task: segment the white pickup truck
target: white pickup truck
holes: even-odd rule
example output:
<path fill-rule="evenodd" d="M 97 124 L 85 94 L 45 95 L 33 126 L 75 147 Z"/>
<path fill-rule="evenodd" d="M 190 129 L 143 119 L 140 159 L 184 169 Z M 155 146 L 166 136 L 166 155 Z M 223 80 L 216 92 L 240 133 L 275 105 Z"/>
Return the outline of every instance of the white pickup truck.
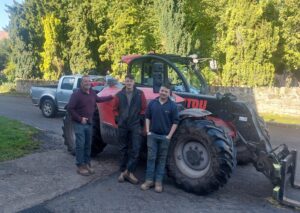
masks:
<path fill-rule="evenodd" d="M 79 88 L 81 83 L 82 75 L 67 75 L 61 77 L 59 81 L 58 85 L 33 86 L 31 87 L 30 91 L 30 95 L 32 99 L 33 104 L 37 106 L 41 109 L 43 115 L 48 118 L 55 116 L 58 111 L 65 111 L 65 107 L 68 103 L 71 95 L 75 89 Z M 92 82 L 93 89 L 98 90 L 96 91 L 101 91 L 105 82 L 103 76 L 89 75 Z"/>

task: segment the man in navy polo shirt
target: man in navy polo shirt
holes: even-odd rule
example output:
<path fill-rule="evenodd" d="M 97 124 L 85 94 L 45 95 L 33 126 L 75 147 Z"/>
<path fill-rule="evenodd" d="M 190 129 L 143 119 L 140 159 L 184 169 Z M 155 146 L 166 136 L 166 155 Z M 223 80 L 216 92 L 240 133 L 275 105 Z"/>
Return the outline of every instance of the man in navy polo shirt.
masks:
<path fill-rule="evenodd" d="M 166 160 L 168 152 L 169 143 L 177 127 L 179 120 L 178 116 L 178 112 L 176 104 L 170 98 L 170 85 L 162 85 L 159 92 L 159 97 L 151 101 L 148 106 L 146 113 L 146 120 L 147 142 L 148 153 L 147 158 L 146 180 L 141 186 L 141 190 L 147 190 L 154 186 L 154 179 L 155 181 L 155 192 L 162 192 L 163 190 L 162 184 L 165 168 Z"/>

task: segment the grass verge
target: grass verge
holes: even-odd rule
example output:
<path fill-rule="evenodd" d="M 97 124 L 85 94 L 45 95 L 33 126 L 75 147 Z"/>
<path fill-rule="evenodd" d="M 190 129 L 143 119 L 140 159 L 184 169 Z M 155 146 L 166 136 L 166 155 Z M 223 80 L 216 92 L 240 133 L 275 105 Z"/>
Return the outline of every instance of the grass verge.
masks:
<path fill-rule="evenodd" d="M 260 113 L 260 116 L 262 116 L 266 122 L 273 122 L 285 124 L 295 124 L 300 125 L 300 116 L 296 116 L 282 115 L 272 114 L 264 113 Z"/>
<path fill-rule="evenodd" d="M 39 147 L 39 143 L 33 138 L 38 132 L 38 130 L 30 126 L 21 123 L 17 121 L 8 119 L 4 117 L 0 116 L 0 162 L 3 161 L 10 160 L 21 157 L 25 155 L 30 153 Z"/>

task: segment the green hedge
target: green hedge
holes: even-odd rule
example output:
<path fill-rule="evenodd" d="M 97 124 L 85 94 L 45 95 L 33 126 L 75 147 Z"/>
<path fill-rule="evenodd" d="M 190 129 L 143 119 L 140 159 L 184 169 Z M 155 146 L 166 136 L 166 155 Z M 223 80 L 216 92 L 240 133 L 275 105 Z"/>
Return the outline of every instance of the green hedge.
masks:
<path fill-rule="evenodd" d="M 0 85 L 0 93 L 4 93 L 15 92 L 16 90 L 16 84 L 14 83 L 9 83 L 7 82 Z"/>

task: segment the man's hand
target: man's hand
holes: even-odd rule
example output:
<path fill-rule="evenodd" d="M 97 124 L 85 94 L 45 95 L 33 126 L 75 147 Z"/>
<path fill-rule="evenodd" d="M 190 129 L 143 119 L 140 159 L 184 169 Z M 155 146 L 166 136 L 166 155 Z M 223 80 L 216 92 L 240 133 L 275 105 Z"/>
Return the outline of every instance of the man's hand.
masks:
<path fill-rule="evenodd" d="M 171 139 L 178 125 L 177 124 L 173 124 L 169 133 L 166 137 L 168 140 L 172 140 Z"/>
<path fill-rule="evenodd" d="M 88 118 L 82 117 L 81 120 L 81 124 L 87 124 Z"/>

